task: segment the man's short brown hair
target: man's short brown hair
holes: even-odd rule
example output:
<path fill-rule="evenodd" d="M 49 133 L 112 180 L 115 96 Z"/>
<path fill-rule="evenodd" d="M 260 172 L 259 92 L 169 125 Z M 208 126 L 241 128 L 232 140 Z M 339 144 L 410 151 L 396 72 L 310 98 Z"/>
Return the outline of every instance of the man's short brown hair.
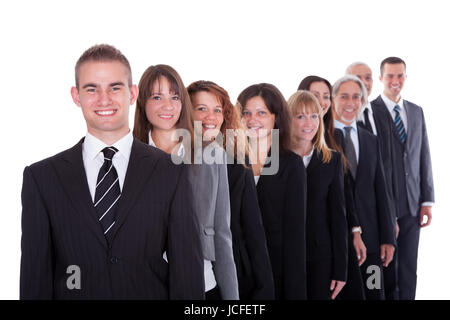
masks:
<path fill-rule="evenodd" d="M 96 62 L 105 61 L 116 61 L 120 62 L 127 68 L 128 72 L 128 78 L 129 86 L 132 86 L 132 77 L 131 68 L 128 59 L 117 49 L 113 46 L 106 44 L 100 44 L 92 46 L 88 49 L 81 55 L 76 64 L 75 69 L 75 76 L 76 86 L 79 90 L 79 72 L 82 64 L 89 61 L 98 61 Z"/>

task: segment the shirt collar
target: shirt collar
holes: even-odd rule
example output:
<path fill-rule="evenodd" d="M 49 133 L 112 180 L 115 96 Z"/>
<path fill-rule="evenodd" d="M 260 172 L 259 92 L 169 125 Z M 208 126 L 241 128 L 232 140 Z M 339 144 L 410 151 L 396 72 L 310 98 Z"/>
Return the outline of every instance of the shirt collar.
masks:
<path fill-rule="evenodd" d="M 304 156 L 304 158 L 310 159 L 312 156 L 314 152 L 315 148 L 313 147 L 310 153 Z"/>
<path fill-rule="evenodd" d="M 177 155 L 178 156 L 182 158 L 183 158 L 185 154 L 185 150 L 184 145 L 183 143 L 180 143 L 180 146 L 178 150 Z M 155 143 L 153 139 L 152 140 L 151 132 L 153 131 L 149 130 L 148 137 L 149 145 L 154 147 L 157 148 L 158 148 Z"/>
<path fill-rule="evenodd" d="M 87 158 L 91 160 L 95 159 L 101 152 L 105 147 L 108 147 L 108 145 L 88 132 L 86 135 L 84 142 L 84 152 L 86 152 Z M 133 136 L 130 130 L 126 135 L 111 145 L 118 149 L 117 156 L 124 156 L 128 161 L 129 159 L 133 142 Z"/>
<path fill-rule="evenodd" d="M 359 114 L 357 118 L 358 120 L 362 120 L 364 117 L 364 113 L 367 108 L 369 114 L 371 115 L 373 112 L 370 102 L 369 102 L 361 108 L 361 112 Z"/>
<path fill-rule="evenodd" d="M 345 129 L 344 128 L 349 126 L 352 127 L 357 133 L 357 128 L 356 121 L 354 121 L 349 125 L 347 125 L 335 119 L 334 120 L 334 127 L 343 131 L 345 131 Z"/>
<path fill-rule="evenodd" d="M 371 104 L 369 101 L 363 108 L 363 113 L 365 109 L 370 110 L 368 111 L 370 115 L 371 113 L 372 115 L 373 111 L 371 105 Z"/>
<path fill-rule="evenodd" d="M 381 97 L 388 109 L 391 113 L 394 111 L 394 108 L 397 104 L 402 110 L 403 106 L 403 98 L 400 98 L 399 102 L 397 103 L 396 103 L 388 98 L 384 93 L 381 93 Z"/>

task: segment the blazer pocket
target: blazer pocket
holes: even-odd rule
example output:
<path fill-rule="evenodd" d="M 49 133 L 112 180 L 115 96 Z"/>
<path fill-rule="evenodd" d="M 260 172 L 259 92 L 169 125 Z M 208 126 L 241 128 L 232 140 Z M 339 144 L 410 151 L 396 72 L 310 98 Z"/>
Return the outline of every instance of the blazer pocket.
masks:
<path fill-rule="evenodd" d="M 205 235 L 209 236 L 213 236 L 215 235 L 215 231 L 214 228 L 209 227 L 205 227 L 207 228 L 204 228 L 204 231 Z"/>

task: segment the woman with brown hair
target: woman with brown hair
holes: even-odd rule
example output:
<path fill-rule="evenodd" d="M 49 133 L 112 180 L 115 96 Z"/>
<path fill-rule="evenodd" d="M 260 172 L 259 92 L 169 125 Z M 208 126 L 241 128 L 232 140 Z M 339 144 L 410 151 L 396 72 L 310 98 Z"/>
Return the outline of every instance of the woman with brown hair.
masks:
<path fill-rule="evenodd" d="M 208 164 L 203 162 L 198 165 L 190 165 L 189 173 L 192 186 L 195 191 L 193 203 L 200 227 L 202 246 L 204 258 L 206 300 L 212 300 L 224 299 L 229 300 L 239 300 L 236 270 L 233 257 L 230 224 L 230 209 L 226 162 Z M 172 67 L 165 65 L 156 65 L 148 68 L 142 76 L 139 85 L 139 94 L 136 105 L 135 125 L 133 132 L 137 138 L 171 154 L 175 160 L 174 154 L 183 157 L 185 162 L 189 162 L 193 158 L 187 155 L 191 153 L 203 155 L 202 148 L 195 149 L 191 146 L 192 136 L 192 108 L 189 96 L 179 75 Z M 214 151 L 218 157 L 225 161 L 225 152 L 221 149 L 216 147 Z M 180 139 L 177 129 L 184 129 Z"/>
<path fill-rule="evenodd" d="M 323 114 L 324 130 L 325 142 L 330 148 L 339 152 L 342 154 L 342 151 L 339 145 L 336 141 L 334 137 L 335 133 L 333 121 L 333 111 L 331 107 L 331 99 L 332 87 L 330 83 L 327 79 L 315 75 L 311 75 L 304 78 L 300 83 L 297 90 L 303 90 L 310 91 L 317 98 L 322 109 Z"/>
<path fill-rule="evenodd" d="M 246 148 L 238 148 L 239 143 L 246 145 L 246 139 L 239 112 L 232 104 L 227 92 L 221 87 L 210 81 L 197 81 L 189 85 L 187 89 L 192 101 L 194 121 L 201 121 L 203 134 L 211 139 L 216 139 L 219 132 L 224 138 L 224 146 L 230 153 L 232 162 L 227 164 L 231 212 L 231 228 L 233 243 L 233 250 L 238 279 L 239 291 L 240 300 L 263 300 L 274 299 L 274 289 L 272 271 L 268 254 L 264 229 L 262 223 L 252 171 L 244 164 L 239 163 L 246 155 Z"/>
<path fill-rule="evenodd" d="M 315 96 L 307 91 L 299 90 L 290 97 L 288 103 L 292 124 L 292 145 L 291 150 L 301 156 L 307 170 L 307 205 L 306 228 L 307 260 L 307 295 L 309 300 L 324 300 L 335 299 L 345 284 L 347 273 L 347 225 L 345 209 L 344 188 L 344 176 L 340 153 L 329 149 L 325 142 L 324 133 L 323 110 Z"/>
<path fill-rule="evenodd" d="M 285 99 L 277 88 L 270 84 L 262 83 L 248 87 L 239 95 L 238 100 L 245 125 L 249 132 L 250 140 L 250 161 L 257 185 L 258 200 L 264 226 L 274 279 L 276 299 L 306 299 L 306 250 L 305 227 L 306 192 L 306 172 L 301 158 L 290 150 L 290 121 Z"/>

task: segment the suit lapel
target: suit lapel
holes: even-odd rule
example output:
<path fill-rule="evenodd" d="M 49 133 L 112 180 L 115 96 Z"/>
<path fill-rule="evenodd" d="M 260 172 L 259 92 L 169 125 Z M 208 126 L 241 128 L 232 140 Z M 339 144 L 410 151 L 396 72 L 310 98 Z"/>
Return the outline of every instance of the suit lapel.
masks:
<path fill-rule="evenodd" d="M 361 179 L 362 172 L 365 172 L 366 160 L 366 155 L 370 154 L 367 149 L 367 146 L 365 142 L 364 134 L 366 134 L 366 132 L 362 130 L 358 130 L 359 151 L 358 163 L 357 168 L 355 180 L 355 186 L 357 186 L 360 182 L 362 178 Z M 368 131 L 367 134 L 369 134 Z"/>
<path fill-rule="evenodd" d="M 112 230 L 111 238 L 113 242 L 117 233 L 125 221 L 142 190 L 148 180 L 149 180 L 152 173 L 157 162 L 156 157 L 150 157 L 151 154 L 148 149 L 150 147 L 134 138 L 131 152 L 124 183 L 120 199 L 118 203 L 116 222 L 116 226 Z"/>
<path fill-rule="evenodd" d="M 373 102 L 372 103 L 373 112 L 374 116 L 374 121 L 376 126 L 382 128 L 381 133 L 388 132 L 390 132 L 389 127 L 394 124 L 391 116 L 384 102 L 381 97 L 382 96 L 378 96 L 378 98 Z"/>
<path fill-rule="evenodd" d="M 377 115 L 375 119 L 376 123 L 376 125 L 383 129 L 384 130 L 379 130 L 381 135 L 382 134 L 388 134 L 393 131 L 393 136 L 401 143 L 400 137 L 398 133 L 393 119 L 390 113 L 381 96 L 379 96 L 374 102 L 374 104 L 379 108 L 376 108 L 377 112 L 375 114 L 375 108 L 374 111 L 374 118 L 376 114 Z"/>
<path fill-rule="evenodd" d="M 318 156 L 317 150 L 318 149 L 314 148 L 313 154 L 311 158 L 310 162 L 306 170 L 308 175 L 309 174 L 314 170 L 314 169 L 320 162 L 321 161 Z"/>
<path fill-rule="evenodd" d="M 418 118 L 418 117 L 412 114 L 414 109 L 410 108 L 409 102 L 405 100 L 403 100 L 408 126 L 408 130 L 406 136 L 406 140 L 405 144 L 406 150 L 410 150 L 415 146 L 412 146 L 413 140 L 415 140 L 411 137 L 413 136 L 414 132 L 413 128 L 420 128 L 420 127 L 417 122 Z"/>
<path fill-rule="evenodd" d="M 87 181 L 85 169 L 83 164 L 82 153 L 82 144 L 84 140 L 83 137 L 78 144 L 64 153 L 61 160 L 54 161 L 53 163 L 59 177 L 64 190 L 71 201 L 76 211 L 85 221 L 87 226 L 97 237 L 102 244 L 107 248 L 107 244 L 102 227 L 98 220 L 96 211 L 93 205 Z"/>

